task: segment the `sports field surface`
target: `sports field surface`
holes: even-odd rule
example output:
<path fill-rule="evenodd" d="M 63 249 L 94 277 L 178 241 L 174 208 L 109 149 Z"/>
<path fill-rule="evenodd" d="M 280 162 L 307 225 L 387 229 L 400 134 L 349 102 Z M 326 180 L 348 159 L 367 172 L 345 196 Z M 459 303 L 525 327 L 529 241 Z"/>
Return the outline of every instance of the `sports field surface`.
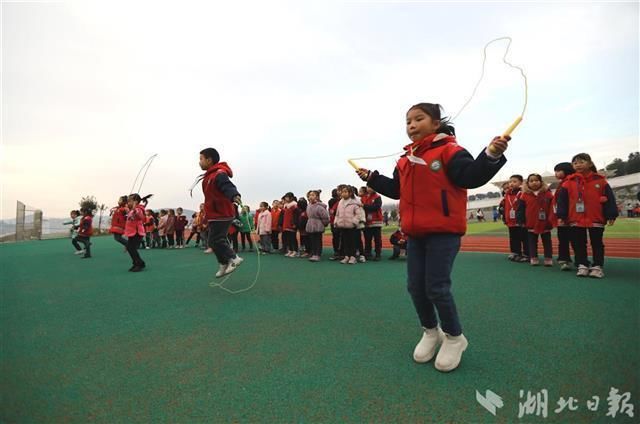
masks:
<path fill-rule="evenodd" d="M 254 289 L 234 296 L 209 286 L 216 268 L 213 257 L 197 249 L 140 251 L 148 266 L 144 272 L 129 274 L 130 258 L 110 237 L 94 238 L 93 259 L 75 257 L 68 239 L 0 245 L 1 328 L 0 379 L 0 422 L 12 422 L 467 422 L 637 422 L 640 412 L 640 259 L 607 258 L 604 279 L 579 279 L 571 272 L 508 262 L 502 253 L 460 252 L 455 265 L 453 287 L 469 347 L 458 370 L 446 375 L 437 371 L 432 364 L 415 364 L 410 356 L 421 334 L 405 284 L 406 262 L 385 260 L 375 263 L 343 265 L 325 260 L 319 263 L 276 255 L 260 257 L 260 274 Z M 248 286 L 257 274 L 258 256 L 246 252 L 244 263 L 225 284 L 233 290 Z M 635 419 L 618 410 L 615 419 L 606 415 L 609 410 L 607 398 L 613 388 L 630 395 Z M 530 391 L 533 396 L 547 390 L 547 418 L 520 411 Z M 501 396 L 503 403 L 494 416 L 476 401 L 476 390 L 484 396 L 488 389 Z M 574 398 L 578 410 L 556 412 L 560 398 Z M 598 395 L 599 405 L 594 412 L 586 404 Z"/>

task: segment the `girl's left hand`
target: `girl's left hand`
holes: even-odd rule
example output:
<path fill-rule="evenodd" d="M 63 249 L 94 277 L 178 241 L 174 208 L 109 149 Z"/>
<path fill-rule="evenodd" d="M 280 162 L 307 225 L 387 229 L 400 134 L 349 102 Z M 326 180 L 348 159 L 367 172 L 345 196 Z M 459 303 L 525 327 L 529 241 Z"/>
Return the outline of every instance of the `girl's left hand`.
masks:
<path fill-rule="evenodd" d="M 608 220 L 608 226 L 610 226 L 614 225 L 615 221 L 616 220 Z"/>
<path fill-rule="evenodd" d="M 494 137 L 489 146 L 493 153 L 497 155 L 502 155 L 508 147 L 508 143 L 511 139 L 510 135 L 505 137 L 500 136 L 496 136 L 498 137 Z"/>

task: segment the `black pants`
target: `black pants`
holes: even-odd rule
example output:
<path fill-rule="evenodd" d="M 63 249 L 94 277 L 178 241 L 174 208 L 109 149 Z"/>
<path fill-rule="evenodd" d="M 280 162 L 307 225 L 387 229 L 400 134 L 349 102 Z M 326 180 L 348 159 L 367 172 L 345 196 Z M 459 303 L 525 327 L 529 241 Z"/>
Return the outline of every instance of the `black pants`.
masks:
<path fill-rule="evenodd" d="M 200 233 L 192 230 L 189 236 L 186 241 L 187 246 L 188 244 L 195 235 L 196 237 L 196 244 L 199 244 L 200 242 Z"/>
<path fill-rule="evenodd" d="M 225 221 L 210 221 L 208 225 L 208 232 L 209 236 L 208 241 L 208 246 L 212 248 L 216 256 L 219 263 L 224 265 L 228 264 L 230 260 L 236 257 L 235 253 L 231 248 L 227 236 L 232 220 Z"/>
<path fill-rule="evenodd" d="M 591 244 L 593 259 L 593 266 L 604 266 L 605 247 L 603 243 L 603 239 L 604 227 L 591 227 L 587 228 L 583 227 L 571 227 L 572 238 L 571 242 L 575 255 L 575 264 L 580 265 L 589 266 L 587 247 L 587 232 Z"/>
<path fill-rule="evenodd" d="M 343 252 L 344 256 L 355 257 L 360 237 L 359 236 L 361 231 L 358 229 L 341 229 L 341 239 L 343 248 Z"/>
<path fill-rule="evenodd" d="M 174 240 L 175 234 L 176 233 L 172 233 L 170 234 L 168 233 L 166 237 L 167 237 L 168 245 L 169 247 L 173 247 L 175 243 L 175 238 Z"/>
<path fill-rule="evenodd" d="M 297 233 L 294 231 L 285 231 L 287 230 L 283 231 L 283 244 L 285 249 L 290 252 L 297 252 L 298 250 L 298 243 L 296 235 Z"/>
<path fill-rule="evenodd" d="M 126 238 L 121 234 L 114 233 L 114 240 L 126 247 L 127 243 L 127 238 Z"/>
<path fill-rule="evenodd" d="M 271 237 L 271 242 L 273 250 L 279 250 L 279 232 L 275 230 L 272 230 Z"/>
<path fill-rule="evenodd" d="M 310 244 L 310 250 L 309 252 L 311 256 L 322 256 L 323 240 L 323 233 L 308 233 L 307 237 L 308 237 Z"/>
<path fill-rule="evenodd" d="M 364 255 L 363 231 L 362 229 L 361 229 L 357 229 L 356 236 L 356 253 L 361 256 Z"/>
<path fill-rule="evenodd" d="M 161 241 L 161 248 L 166 248 L 167 246 L 167 237 L 166 235 L 162 235 L 161 237 L 160 235 Z"/>
<path fill-rule="evenodd" d="M 331 228 L 332 236 L 332 244 L 334 252 L 334 255 L 340 255 L 341 253 L 341 230 L 332 226 Z"/>
<path fill-rule="evenodd" d="M 557 260 L 566 262 L 571 263 L 570 245 L 571 237 L 571 227 L 565 226 L 557 226 L 558 246 L 558 256 Z"/>
<path fill-rule="evenodd" d="M 227 239 L 228 237 L 229 242 L 232 243 L 233 248 L 232 250 L 237 253 L 238 251 L 238 244 L 239 246 L 238 240 L 239 236 L 239 232 L 236 231 L 236 232 L 232 234 L 228 234 Z"/>
<path fill-rule="evenodd" d="M 300 244 L 303 248 L 306 253 L 310 253 L 311 249 L 311 244 L 310 239 L 307 232 L 304 234 L 300 233 Z"/>
<path fill-rule="evenodd" d="M 381 227 L 366 227 L 364 230 L 364 254 L 367 259 L 371 257 L 372 251 L 372 240 L 375 244 L 375 256 L 380 258 L 382 249 L 382 244 Z"/>
<path fill-rule="evenodd" d="M 539 235 L 542 241 L 544 256 L 545 259 L 551 259 L 553 255 L 552 251 L 551 232 L 546 232 Z M 538 258 L 538 235 L 532 232 L 528 232 L 529 253 L 531 258 Z"/>
<path fill-rule="evenodd" d="M 176 230 L 176 245 L 180 246 L 184 245 L 184 230 Z"/>
<path fill-rule="evenodd" d="M 248 240 L 249 248 L 252 249 L 253 249 L 253 242 L 251 238 L 251 233 L 247 232 L 241 232 L 241 240 L 242 248 L 244 251 L 246 247 L 246 243 Z"/>
<path fill-rule="evenodd" d="M 82 243 L 84 247 L 85 252 L 84 257 L 91 257 L 90 248 L 91 244 L 90 239 L 89 237 L 79 235 L 72 239 L 72 243 L 76 250 L 82 250 L 79 245 L 78 243 Z"/>
<path fill-rule="evenodd" d="M 509 235 L 510 249 L 511 253 L 519 256 L 523 256 L 528 257 L 529 255 L 527 228 L 523 227 L 509 227 Z"/>
<path fill-rule="evenodd" d="M 142 236 L 138 235 L 128 237 L 127 244 L 127 250 L 132 260 L 133 266 L 145 266 L 145 262 L 141 258 L 138 251 L 140 244 L 142 240 Z"/>
<path fill-rule="evenodd" d="M 392 257 L 396 258 L 400 256 L 402 250 L 405 250 L 406 253 L 406 243 L 402 245 L 398 245 L 398 244 L 393 245 L 393 252 Z"/>

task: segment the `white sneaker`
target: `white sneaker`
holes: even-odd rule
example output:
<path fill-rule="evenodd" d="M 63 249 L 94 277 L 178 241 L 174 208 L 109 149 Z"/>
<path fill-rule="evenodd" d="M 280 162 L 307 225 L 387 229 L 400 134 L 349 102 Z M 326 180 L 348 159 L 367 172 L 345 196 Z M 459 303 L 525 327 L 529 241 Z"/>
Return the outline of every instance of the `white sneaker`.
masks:
<path fill-rule="evenodd" d="M 236 269 L 237 269 L 243 261 L 243 258 L 237 256 L 233 259 L 231 259 L 226 269 L 224 275 L 232 273 Z"/>
<path fill-rule="evenodd" d="M 215 274 L 216 278 L 223 277 L 221 276 L 225 275 L 225 272 L 228 266 L 228 264 L 219 264 L 219 269 L 217 273 Z"/>
<path fill-rule="evenodd" d="M 357 262 L 357 261 L 356 257 L 350 257 L 350 260 L 349 258 L 348 264 L 356 264 Z"/>
<path fill-rule="evenodd" d="M 429 362 L 435 354 L 437 346 L 441 344 L 445 336 L 440 327 L 429 329 L 423 327 L 424 332 L 421 339 L 414 349 L 413 356 L 415 362 L 424 363 Z"/>
<path fill-rule="evenodd" d="M 602 278 L 604 277 L 604 273 L 601 267 L 599 266 L 593 266 L 589 271 L 589 277 L 594 278 Z"/>
<path fill-rule="evenodd" d="M 445 333 L 445 336 L 441 347 L 436 358 L 435 365 L 436 369 L 443 372 L 448 372 L 457 368 L 461 360 L 462 354 L 468 346 L 468 342 L 463 334 L 455 337 Z"/>
<path fill-rule="evenodd" d="M 589 269 L 587 266 L 583 265 L 579 265 L 578 270 L 576 275 L 579 277 L 588 277 L 589 275 Z"/>
<path fill-rule="evenodd" d="M 345 264 L 347 264 L 349 261 L 350 257 L 346 256 L 340 261 L 340 263 Z"/>
<path fill-rule="evenodd" d="M 366 259 L 365 256 L 361 255 L 358 259 L 359 262 L 362 263 L 366 263 Z"/>
<path fill-rule="evenodd" d="M 151 248 L 148 246 L 144 248 L 146 249 L 144 250 L 148 250 Z"/>
<path fill-rule="evenodd" d="M 85 253 L 85 250 L 79 250 L 73 253 L 76 255 L 81 255 Z"/>

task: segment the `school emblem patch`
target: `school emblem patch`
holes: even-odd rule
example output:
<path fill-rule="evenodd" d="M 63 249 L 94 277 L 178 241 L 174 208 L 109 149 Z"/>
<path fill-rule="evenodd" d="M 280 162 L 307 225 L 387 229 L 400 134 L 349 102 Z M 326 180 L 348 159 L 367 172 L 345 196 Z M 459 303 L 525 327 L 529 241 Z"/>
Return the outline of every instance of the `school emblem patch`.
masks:
<path fill-rule="evenodd" d="M 600 184 L 595 184 L 595 188 L 600 188 Z"/>
<path fill-rule="evenodd" d="M 436 172 L 440 170 L 442 167 L 442 165 L 440 161 L 436 159 L 430 163 L 430 168 L 431 170 Z"/>

